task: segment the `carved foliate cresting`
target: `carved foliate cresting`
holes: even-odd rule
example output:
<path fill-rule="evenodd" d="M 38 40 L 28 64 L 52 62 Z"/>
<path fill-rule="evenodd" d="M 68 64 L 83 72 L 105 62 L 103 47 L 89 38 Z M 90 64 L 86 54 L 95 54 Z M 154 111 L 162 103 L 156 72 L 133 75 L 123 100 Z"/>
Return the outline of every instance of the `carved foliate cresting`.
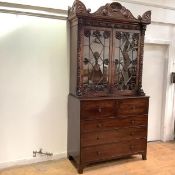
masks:
<path fill-rule="evenodd" d="M 141 18 L 141 16 L 138 16 L 138 18 L 135 18 L 131 12 L 126 8 L 119 3 L 118 2 L 108 3 L 105 5 L 100 7 L 96 12 L 92 13 L 90 13 L 91 10 L 86 8 L 86 7 L 81 1 L 77 0 L 75 0 L 74 4 L 73 4 L 72 8 L 70 8 L 68 12 L 69 16 L 69 19 L 73 18 L 77 16 L 85 16 L 94 18 L 94 17 L 109 18 L 117 20 L 118 19 L 131 22 L 135 22 L 150 23 L 151 21 L 151 11 L 148 11 L 143 14 Z"/>

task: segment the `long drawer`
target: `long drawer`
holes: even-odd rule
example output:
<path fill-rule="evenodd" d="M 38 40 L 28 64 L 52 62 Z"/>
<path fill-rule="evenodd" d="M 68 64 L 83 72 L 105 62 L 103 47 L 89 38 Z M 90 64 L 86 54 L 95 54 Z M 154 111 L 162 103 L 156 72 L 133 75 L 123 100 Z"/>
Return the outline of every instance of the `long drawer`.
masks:
<path fill-rule="evenodd" d="M 94 101 L 83 101 L 81 105 L 81 119 L 91 119 L 102 118 L 106 116 L 111 116 L 115 115 L 115 101 L 113 100 L 100 100 L 102 101 L 96 100 L 92 100 Z"/>
<path fill-rule="evenodd" d="M 124 115 L 122 116 L 131 115 L 146 114 L 148 113 L 148 98 L 143 98 L 141 99 L 123 99 L 118 102 L 116 108 L 118 108 L 118 114 L 119 116 Z"/>
<path fill-rule="evenodd" d="M 99 131 L 112 129 L 116 129 L 124 127 L 141 126 L 147 126 L 147 122 L 148 118 L 147 115 L 139 115 L 135 116 L 120 117 L 114 118 L 108 118 L 97 120 L 81 121 L 81 132 L 85 133 L 86 132 Z"/>
<path fill-rule="evenodd" d="M 146 139 L 135 139 L 135 140 L 123 142 L 110 144 L 103 145 L 97 146 L 87 147 L 82 149 L 81 160 L 84 162 L 94 162 L 102 160 L 106 160 L 126 155 L 140 153 L 145 152 L 147 143 Z"/>
<path fill-rule="evenodd" d="M 91 132 L 85 133 L 81 135 L 81 144 L 83 147 L 97 145 L 102 144 L 111 143 L 135 139 L 136 138 L 147 138 L 147 127 L 132 127 L 128 128 L 121 128 L 110 130 L 98 132 Z"/>

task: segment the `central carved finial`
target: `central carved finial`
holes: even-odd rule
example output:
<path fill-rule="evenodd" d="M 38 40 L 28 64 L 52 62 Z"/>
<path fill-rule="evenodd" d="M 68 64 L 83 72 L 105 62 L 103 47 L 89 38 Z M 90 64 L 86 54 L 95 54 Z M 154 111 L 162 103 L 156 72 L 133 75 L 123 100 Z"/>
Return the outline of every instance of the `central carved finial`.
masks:
<path fill-rule="evenodd" d="M 112 9 L 117 11 L 122 9 L 122 5 L 121 4 L 117 2 L 114 2 L 110 4 L 110 6 Z"/>

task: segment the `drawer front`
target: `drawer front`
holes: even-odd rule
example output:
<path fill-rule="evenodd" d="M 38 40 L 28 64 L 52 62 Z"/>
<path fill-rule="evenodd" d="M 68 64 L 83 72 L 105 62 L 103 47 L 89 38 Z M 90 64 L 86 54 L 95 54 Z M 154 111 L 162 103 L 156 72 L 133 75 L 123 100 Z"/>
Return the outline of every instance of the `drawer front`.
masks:
<path fill-rule="evenodd" d="M 118 102 L 118 113 L 119 117 L 121 114 L 122 116 L 127 115 L 132 115 L 147 114 L 148 112 L 148 98 L 145 98 L 141 99 L 123 99 Z"/>
<path fill-rule="evenodd" d="M 100 100 L 97 100 L 93 101 L 83 101 L 81 104 L 81 119 L 89 119 L 100 118 L 106 116 L 113 116 L 115 112 L 114 113 L 115 105 L 115 101 L 113 100 L 104 100 L 98 101 Z"/>
<path fill-rule="evenodd" d="M 107 130 L 116 129 L 124 127 L 141 126 L 147 126 L 147 122 L 148 118 L 147 115 L 139 115 L 137 116 L 120 117 L 114 118 L 110 118 L 98 120 L 85 121 L 81 121 L 81 132 L 85 133 L 87 132 L 100 131 Z"/>
<path fill-rule="evenodd" d="M 145 152 L 147 143 L 146 139 L 135 139 L 135 140 L 124 142 L 112 144 L 97 146 L 87 147 L 82 149 L 82 151 L 81 158 L 82 162 L 94 162 L 102 160 L 106 160 L 111 159 L 116 157 L 120 157 L 125 155 L 134 154 L 138 153 Z"/>
<path fill-rule="evenodd" d="M 85 133 L 81 135 L 81 144 L 83 147 L 97 145 L 109 143 L 119 142 L 122 141 L 131 140 L 137 138 L 147 138 L 147 127 L 133 127 L 131 128 L 123 128 L 111 130 L 99 132 L 93 132 Z"/>

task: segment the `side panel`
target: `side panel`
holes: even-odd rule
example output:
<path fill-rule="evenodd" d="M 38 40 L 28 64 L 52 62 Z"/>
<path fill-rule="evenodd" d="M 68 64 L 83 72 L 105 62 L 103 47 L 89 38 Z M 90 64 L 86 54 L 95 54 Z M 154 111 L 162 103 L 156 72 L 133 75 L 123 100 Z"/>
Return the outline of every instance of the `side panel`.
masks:
<path fill-rule="evenodd" d="M 76 163 L 77 164 L 79 164 L 80 160 L 80 103 L 79 99 L 76 98 L 70 95 L 69 94 L 68 105 L 68 146 L 67 150 L 69 159 L 73 159 Z"/>
<path fill-rule="evenodd" d="M 77 79 L 77 44 L 78 32 L 78 28 L 76 22 L 73 26 L 73 22 L 71 23 L 70 34 L 70 93 L 76 95 Z"/>

